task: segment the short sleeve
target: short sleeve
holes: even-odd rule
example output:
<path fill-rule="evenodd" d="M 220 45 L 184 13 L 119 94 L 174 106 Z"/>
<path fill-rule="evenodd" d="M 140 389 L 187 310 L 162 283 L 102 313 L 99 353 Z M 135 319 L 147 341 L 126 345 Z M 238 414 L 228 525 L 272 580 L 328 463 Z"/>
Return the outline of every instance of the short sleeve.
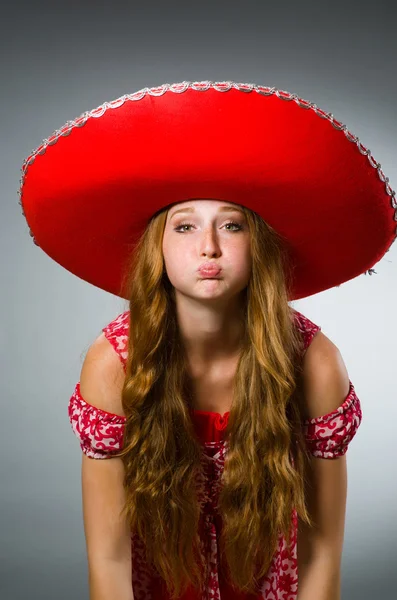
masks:
<path fill-rule="evenodd" d="M 129 311 L 125 311 L 120 314 L 113 320 L 101 329 L 107 339 L 114 349 L 121 361 L 125 371 L 128 352 L 128 343 L 129 321 Z"/>
<path fill-rule="evenodd" d="M 122 450 L 124 433 L 126 418 L 103 410 L 87 403 L 81 395 L 80 390 L 80 382 L 78 382 L 68 404 L 68 414 L 70 423 L 73 431 L 79 440 L 81 449 L 83 453 L 92 458 L 99 459 L 111 458 L 112 455 Z"/>
<path fill-rule="evenodd" d="M 308 450 L 314 457 L 329 458 L 336 458 L 342 456 L 347 452 L 348 446 L 351 441 L 356 434 L 362 420 L 362 413 L 360 400 L 357 396 L 351 380 L 350 385 L 349 392 L 342 404 L 335 410 L 325 415 L 310 419 L 304 420 L 304 433 Z"/>
<path fill-rule="evenodd" d="M 316 334 L 321 330 L 321 326 L 315 323 L 306 316 L 300 312 L 295 309 L 292 309 L 292 313 L 294 318 L 294 322 L 297 329 L 300 333 L 303 339 L 303 352 L 304 354 L 311 343 Z"/>

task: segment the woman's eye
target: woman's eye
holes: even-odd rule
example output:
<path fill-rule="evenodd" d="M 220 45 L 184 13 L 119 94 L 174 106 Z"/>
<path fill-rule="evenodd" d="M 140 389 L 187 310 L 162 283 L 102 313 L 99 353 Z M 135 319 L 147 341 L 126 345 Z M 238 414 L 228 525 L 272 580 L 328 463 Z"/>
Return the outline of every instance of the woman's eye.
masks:
<path fill-rule="evenodd" d="M 242 226 L 235 222 L 227 222 L 225 225 L 225 227 L 231 225 L 238 228 L 236 231 L 236 229 L 232 230 L 232 229 L 229 231 L 234 231 L 236 232 L 241 230 L 242 228 Z M 174 231 L 181 232 L 180 229 L 184 227 L 193 227 L 194 225 L 190 223 L 181 223 L 180 225 L 175 228 L 174 227 Z"/>

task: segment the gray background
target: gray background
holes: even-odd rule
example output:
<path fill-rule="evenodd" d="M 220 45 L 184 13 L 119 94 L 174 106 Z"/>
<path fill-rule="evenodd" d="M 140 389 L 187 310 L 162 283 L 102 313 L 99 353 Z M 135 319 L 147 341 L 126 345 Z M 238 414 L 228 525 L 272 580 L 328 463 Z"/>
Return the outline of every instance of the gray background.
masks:
<path fill-rule="evenodd" d="M 49 135 L 67 121 L 105 102 L 142 88 L 187 80 L 229 80 L 267 85 L 297 93 L 345 123 L 373 153 L 396 190 L 397 76 L 396 7 L 390 2 L 235 2 L 131 3 L 133 2 L 14 2 L 1 8 L 1 164 L 1 287 L 2 419 L 0 600 L 89 598 L 82 516 L 80 478 L 81 452 L 68 420 L 67 408 L 86 350 L 103 326 L 128 307 L 126 302 L 80 280 L 55 263 L 31 241 L 17 198 L 22 161 Z M 314 321 L 339 346 L 363 408 L 363 422 L 348 451 L 348 503 L 342 569 L 342 600 L 393 598 L 397 587 L 396 462 L 396 418 L 395 357 L 397 282 L 397 243 L 375 267 L 377 274 L 361 276 L 338 287 L 294 303 L 295 307 Z"/>

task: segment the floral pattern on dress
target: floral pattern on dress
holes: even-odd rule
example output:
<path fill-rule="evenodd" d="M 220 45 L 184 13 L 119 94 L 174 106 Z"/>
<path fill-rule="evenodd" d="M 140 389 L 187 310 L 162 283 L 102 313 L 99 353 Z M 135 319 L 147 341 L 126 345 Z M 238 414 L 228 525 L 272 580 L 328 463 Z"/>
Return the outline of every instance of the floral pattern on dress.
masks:
<path fill-rule="evenodd" d="M 228 600 L 245 598 L 251 600 L 254 596 L 237 594 L 222 581 L 218 542 L 222 525 L 218 507 L 218 502 L 228 443 L 224 441 L 202 442 L 201 469 L 195 474 L 195 484 L 201 512 L 200 529 L 201 546 L 206 560 L 207 567 L 205 591 L 201 595 L 191 587 L 180 600 Z M 80 441 L 81 451 L 94 460 L 111 458 L 115 451 L 122 449 L 125 418 L 95 407 L 87 403 L 81 395 L 79 381 L 69 401 L 68 412 L 73 431 Z M 362 420 L 361 404 L 350 381 L 349 393 L 340 406 L 328 414 L 304 421 L 304 431 L 308 449 L 314 456 L 329 459 L 344 455 Z M 280 534 L 277 548 L 268 572 L 260 583 L 260 591 L 257 600 L 297 600 L 298 582 L 297 549 L 297 537 L 298 517 L 294 508 L 291 515 L 291 548 L 288 549 L 286 539 Z M 136 600 L 169 600 L 163 582 L 153 568 L 146 563 L 144 546 L 137 533 L 131 532 L 133 594 Z M 129 310 L 119 315 L 102 330 L 120 358 L 125 368 L 127 356 L 128 342 Z M 304 351 L 321 328 L 302 314 L 294 310 L 295 323 L 304 337 Z M 218 413 L 207 413 L 209 418 L 218 419 Z"/>
<path fill-rule="evenodd" d="M 75 434 L 80 440 L 80 446 L 82 451 L 88 456 L 92 458 L 107 458 L 121 449 L 122 445 L 126 418 L 103 410 L 87 403 L 82 396 L 80 392 L 80 381 L 76 385 L 68 406 L 68 414 L 70 423 Z"/>

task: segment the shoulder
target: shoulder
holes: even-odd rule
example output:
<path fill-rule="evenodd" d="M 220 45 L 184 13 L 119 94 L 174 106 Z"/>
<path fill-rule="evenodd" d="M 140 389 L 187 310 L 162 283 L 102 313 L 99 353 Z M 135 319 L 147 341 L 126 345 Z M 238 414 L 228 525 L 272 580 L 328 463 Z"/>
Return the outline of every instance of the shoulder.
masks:
<path fill-rule="evenodd" d="M 86 402 L 95 407 L 100 409 L 117 415 L 124 416 L 124 412 L 122 408 L 122 403 L 121 394 L 125 378 L 125 373 L 122 364 L 118 355 L 104 333 L 102 332 L 88 348 L 82 367 L 80 377 L 80 392 Z"/>
<path fill-rule="evenodd" d="M 319 329 L 304 354 L 302 378 L 304 395 L 304 407 L 307 418 L 312 419 L 332 412 L 342 404 L 350 390 L 350 382 L 347 369 L 340 351 L 336 345 Z"/>
<path fill-rule="evenodd" d="M 118 356 L 120 361 L 123 363 L 125 370 L 128 353 L 129 320 L 129 310 L 128 310 L 121 313 L 109 323 L 102 328 L 102 332 Z"/>

